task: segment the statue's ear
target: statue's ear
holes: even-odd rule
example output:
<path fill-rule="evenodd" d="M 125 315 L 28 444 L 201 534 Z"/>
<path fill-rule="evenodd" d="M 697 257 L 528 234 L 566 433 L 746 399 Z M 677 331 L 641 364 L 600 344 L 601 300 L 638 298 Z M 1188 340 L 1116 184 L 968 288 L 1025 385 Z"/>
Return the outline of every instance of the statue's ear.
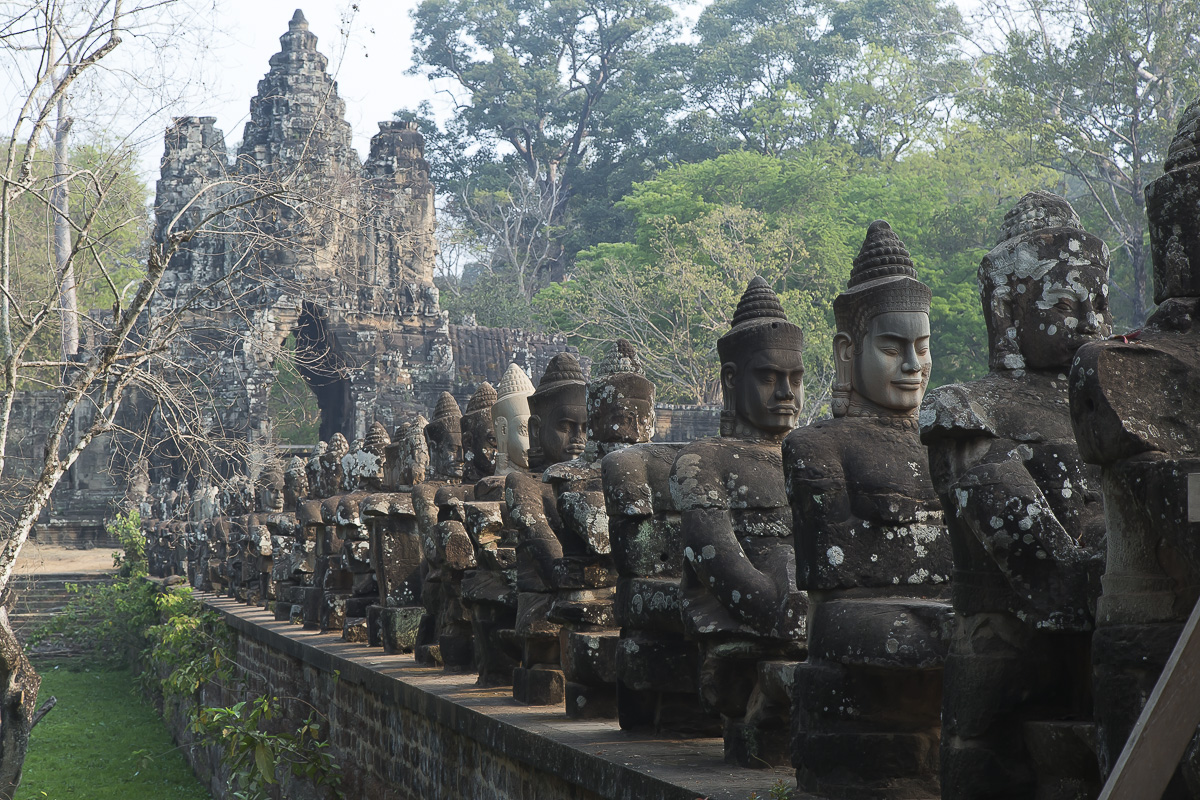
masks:
<path fill-rule="evenodd" d="M 721 377 L 722 385 L 725 390 L 730 391 L 734 389 L 737 377 L 737 366 L 735 362 L 726 362 L 721 365 Z"/>
<path fill-rule="evenodd" d="M 540 436 L 541 430 L 540 416 L 535 414 L 529 417 L 528 422 L 528 427 L 529 449 L 532 451 L 536 450 L 540 452 L 541 448 Z"/>
<path fill-rule="evenodd" d="M 503 451 L 507 451 L 508 423 L 507 417 L 497 417 L 494 421 L 493 427 L 497 440 L 498 448 Z"/>
<path fill-rule="evenodd" d="M 835 374 L 835 383 L 840 385 L 851 386 L 853 379 L 854 343 L 849 333 L 842 331 L 835 335 L 833 343 Z"/>

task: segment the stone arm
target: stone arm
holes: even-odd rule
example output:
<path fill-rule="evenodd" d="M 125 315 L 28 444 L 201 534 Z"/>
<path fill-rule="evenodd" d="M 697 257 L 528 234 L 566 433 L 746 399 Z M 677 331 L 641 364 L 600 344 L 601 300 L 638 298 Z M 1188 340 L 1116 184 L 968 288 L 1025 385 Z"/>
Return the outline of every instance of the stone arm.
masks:
<path fill-rule="evenodd" d="M 1090 614 L 1088 598 L 1096 596 L 1103 564 L 1103 555 L 1081 546 L 1069 534 L 1055 516 L 1047 500 L 1030 474 L 1017 459 L 994 463 L 982 463 L 972 467 L 948 487 L 958 515 L 1002 572 L 1014 591 L 1044 619 L 1073 628 L 1085 623 Z"/>
<path fill-rule="evenodd" d="M 518 547 L 526 552 L 532 561 L 537 574 L 547 586 L 553 586 L 554 562 L 563 557 L 563 549 L 552 523 L 556 521 L 557 513 L 553 496 L 546 496 L 550 487 L 531 475 L 520 473 L 511 473 L 506 477 L 505 490 L 505 499 L 509 512 L 509 516 L 517 532 Z"/>
<path fill-rule="evenodd" d="M 770 572 L 760 571 L 748 558 L 734 531 L 732 514 L 728 508 L 704 507 L 682 511 L 681 518 L 685 558 L 699 581 L 736 620 L 766 635 L 774 635 L 787 599 L 786 592 L 789 582 L 786 563 L 773 563 Z"/>
<path fill-rule="evenodd" d="M 1060 522 L 1042 490 L 1026 466 L 1019 451 L 1008 440 L 977 435 L 958 438 L 938 437 L 928 443 L 935 483 L 940 486 L 961 531 L 964 527 L 993 561 L 1016 594 L 1043 620 L 1056 626 L 1074 629 L 1088 626 L 1090 598 L 1094 601 L 1104 563 L 1103 554 L 1078 543 Z"/>
<path fill-rule="evenodd" d="M 796 564 L 796 580 L 799 588 L 807 590 L 838 587 L 841 583 L 841 567 L 850 531 L 863 522 L 853 511 L 840 453 L 831 452 L 819 442 L 808 442 L 794 434 L 784 442 L 783 459 L 786 491 L 792 510 Z"/>

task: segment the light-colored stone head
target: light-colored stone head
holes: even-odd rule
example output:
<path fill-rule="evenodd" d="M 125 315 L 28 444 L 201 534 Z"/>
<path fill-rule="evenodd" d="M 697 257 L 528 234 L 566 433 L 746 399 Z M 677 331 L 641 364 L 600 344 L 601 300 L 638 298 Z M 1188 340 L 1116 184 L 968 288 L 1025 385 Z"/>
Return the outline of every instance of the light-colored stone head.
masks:
<path fill-rule="evenodd" d="M 497 388 L 497 399 L 492 408 L 492 417 L 497 445 L 496 474 L 502 474 L 509 471 L 528 468 L 529 432 L 529 420 L 530 416 L 529 399 L 535 390 L 527 374 L 514 363 L 509 365 Z"/>
<path fill-rule="evenodd" d="M 586 384 L 578 360 L 573 354 L 564 352 L 554 355 L 529 402 L 531 413 L 529 459 L 530 466 L 543 467 L 575 458 L 582 454 L 586 443 Z"/>

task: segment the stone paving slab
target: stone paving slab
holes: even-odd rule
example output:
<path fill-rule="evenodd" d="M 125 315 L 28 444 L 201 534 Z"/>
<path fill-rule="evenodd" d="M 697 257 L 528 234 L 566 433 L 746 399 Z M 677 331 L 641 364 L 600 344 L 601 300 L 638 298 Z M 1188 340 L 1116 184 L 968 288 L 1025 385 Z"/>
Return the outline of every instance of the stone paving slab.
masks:
<path fill-rule="evenodd" d="M 723 763 L 721 739 L 673 739 L 628 735 L 613 721 L 568 719 L 560 707 L 527 707 L 513 702 L 508 687 L 476 687 L 475 675 L 447 674 L 440 669 L 418 666 L 410 654 L 387 655 L 380 649 L 345 642 L 335 633 L 320 633 L 276 620 L 267 611 L 208 593 L 196 593 L 206 605 L 221 612 L 235 629 L 326 672 L 339 671 L 339 680 L 359 683 L 381 696 L 415 707 L 449 727 L 518 758 L 604 795 L 604 786 L 619 786 L 627 796 L 630 783 L 643 787 L 635 797 L 698 800 L 746 800 L 755 792 L 763 799 L 779 779 L 794 787 L 794 773 L 789 769 L 745 770 Z M 795 800 L 817 800 L 813 795 L 795 793 Z"/>

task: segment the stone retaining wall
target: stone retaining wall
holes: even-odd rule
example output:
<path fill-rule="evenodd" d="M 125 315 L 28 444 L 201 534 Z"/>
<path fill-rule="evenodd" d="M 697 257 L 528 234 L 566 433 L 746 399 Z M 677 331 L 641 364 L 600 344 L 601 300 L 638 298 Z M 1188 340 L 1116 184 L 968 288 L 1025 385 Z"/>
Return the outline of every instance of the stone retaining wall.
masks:
<path fill-rule="evenodd" d="M 298 726 L 310 705 L 328 716 L 330 741 L 336 761 L 343 767 L 345 797 L 355 800 L 398 800 L 440 798 L 491 800 L 592 800 L 600 798 L 626 800 L 745 800 L 755 792 L 762 798 L 779 779 L 794 786 L 791 770 L 743 770 L 723 764 L 720 739 L 669 740 L 627 736 L 611 721 L 568 721 L 561 708 L 523 707 L 512 702 L 509 688 L 476 688 L 474 675 L 446 675 L 439 669 L 418 667 L 410 656 L 389 654 L 275 620 L 268 613 L 225 598 L 201 594 L 207 606 L 220 611 L 238 634 L 237 653 L 239 667 L 252 686 L 269 685 L 277 696 L 300 698 L 305 703 L 289 702 L 292 726 Z M 210 782 L 215 799 L 228 796 L 217 752 L 185 747 L 197 773 Z M 178 706 L 167 708 L 168 721 L 181 744 L 190 741 Z M 294 800 L 321 797 L 309 786 L 287 785 L 279 796 Z M 209 686 L 202 693 L 207 705 L 228 705 L 238 700 Z"/>

